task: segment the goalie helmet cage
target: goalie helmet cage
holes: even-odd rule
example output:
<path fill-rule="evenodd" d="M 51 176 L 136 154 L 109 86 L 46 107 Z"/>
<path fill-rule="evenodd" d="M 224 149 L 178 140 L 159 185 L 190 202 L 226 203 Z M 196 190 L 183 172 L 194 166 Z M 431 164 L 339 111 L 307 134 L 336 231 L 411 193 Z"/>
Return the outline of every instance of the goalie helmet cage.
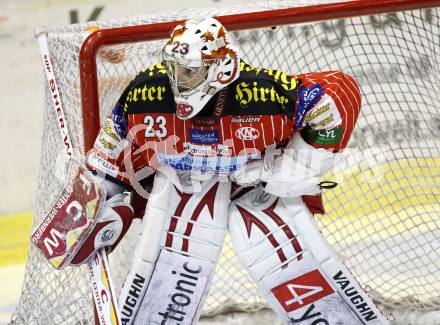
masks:
<path fill-rule="evenodd" d="M 100 124 L 128 83 L 139 71 L 160 62 L 160 51 L 172 27 L 179 21 L 195 17 L 217 16 L 234 35 L 240 46 L 244 60 L 256 67 L 275 68 L 291 74 L 329 70 L 339 70 L 354 76 L 361 88 L 363 100 L 361 114 L 343 161 L 325 179 L 336 179 L 340 185 L 334 190 L 325 192 L 324 198 L 328 214 L 316 217 L 321 230 L 362 286 L 366 288 L 386 315 L 393 314 L 396 324 L 432 324 L 440 318 L 440 195 L 440 130 L 439 37 L 440 1 L 379 0 L 336 2 L 314 0 L 254 3 L 232 7 L 185 10 L 171 13 L 51 28 L 45 31 L 73 145 L 82 156 L 92 145 Z M 21 296 L 11 324 L 94 324 L 92 299 L 86 266 L 57 271 L 52 269 L 31 244 Z M 227 239 L 203 315 L 214 315 L 228 310 L 253 311 L 266 306 L 246 272 L 241 267 Z M 46 104 L 34 226 L 38 224 L 54 199 L 64 180 L 65 155 L 52 102 L 46 88 Z M 134 226 L 110 259 L 116 289 L 120 288 L 140 228 Z"/>

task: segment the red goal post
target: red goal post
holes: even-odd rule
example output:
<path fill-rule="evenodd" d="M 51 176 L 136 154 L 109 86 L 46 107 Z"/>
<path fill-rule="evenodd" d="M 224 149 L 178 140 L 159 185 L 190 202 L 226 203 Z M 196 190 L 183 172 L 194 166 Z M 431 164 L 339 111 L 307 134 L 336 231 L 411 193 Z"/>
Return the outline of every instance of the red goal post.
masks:
<path fill-rule="evenodd" d="M 273 10 L 220 16 L 216 17 L 228 30 L 233 31 L 260 28 L 283 25 L 305 23 L 358 16 L 370 15 L 418 9 L 432 8 L 440 5 L 440 1 L 436 0 L 364 0 L 360 1 L 352 1 L 324 4 L 320 4 L 303 7 Z M 100 48 L 104 46 L 126 43 L 164 39 L 168 37 L 171 30 L 182 21 L 177 21 L 135 26 L 98 30 L 91 34 L 84 43 L 81 49 L 80 58 L 81 94 L 84 118 L 84 133 L 85 149 L 89 150 L 92 146 L 100 127 L 99 122 L 99 101 L 97 76 L 96 57 Z"/>

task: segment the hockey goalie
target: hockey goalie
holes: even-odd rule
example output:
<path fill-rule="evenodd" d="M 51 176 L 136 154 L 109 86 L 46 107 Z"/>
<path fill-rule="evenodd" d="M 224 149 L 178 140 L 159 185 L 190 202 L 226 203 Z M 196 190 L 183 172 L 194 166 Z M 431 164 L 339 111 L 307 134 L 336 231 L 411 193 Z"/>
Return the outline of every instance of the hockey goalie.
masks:
<path fill-rule="evenodd" d="M 301 74 L 292 76 L 277 70 L 254 67 L 243 61 L 231 36 L 217 20 L 209 18 L 202 20 L 189 20 L 174 29 L 162 52 L 162 61 L 140 72 L 130 83 L 105 121 L 86 160 L 89 169 L 104 179 L 102 183 L 107 201 L 101 204 L 106 218 L 95 223 L 75 256 L 69 259 L 70 264 L 83 264 L 100 246 L 114 247 L 128 228 L 133 217 L 142 217 L 142 231 L 119 300 L 122 324 L 197 324 L 206 300 L 227 230 L 231 235 L 236 253 L 270 306 L 286 324 L 388 324 L 386 320 L 319 231 L 313 215 L 324 212 L 321 199 L 320 176 L 334 167 L 342 150 L 346 147 L 360 111 L 361 101 L 360 90 L 352 77 L 338 71 Z M 110 221 L 112 225 L 112 240 L 104 241 L 98 239 Z M 131 206 L 125 204 L 121 193 L 131 191 Z"/>

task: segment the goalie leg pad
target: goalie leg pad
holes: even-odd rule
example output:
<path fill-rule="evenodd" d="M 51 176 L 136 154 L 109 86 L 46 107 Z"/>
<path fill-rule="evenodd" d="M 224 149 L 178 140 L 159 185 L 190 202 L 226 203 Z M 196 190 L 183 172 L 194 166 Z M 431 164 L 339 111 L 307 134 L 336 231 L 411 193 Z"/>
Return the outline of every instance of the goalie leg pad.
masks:
<path fill-rule="evenodd" d="M 200 193 L 185 193 L 180 191 L 162 174 L 158 172 L 147 206 L 146 214 L 143 219 L 144 227 L 142 238 L 136 250 L 135 258 L 120 297 L 122 320 L 124 324 L 166 323 L 171 320 L 179 319 L 178 324 L 195 324 L 200 315 L 223 243 L 227 227 L 227 213 L 231 183 L 220 183 L 213 179 L 203 182 Z"/>
<path fill-rule="evenodd" d="M 120 308 L 122 324 L 127 325 L 133 324 L 135 318 L 143 297 L 147 289 L 148 284 L 154 269 L 155 263 L 159 253 L 160 247 L 160 241 L 165 221 L 169 214 L 169 208 L 174 198 L 172 194 L 174 190 L 173 186 L 163 174 L 157 173 L 154 180 L 153 188 L 148 201 L 145 214 L 142 220 L 142 234 L 137 245 L 134 253 L 132 265 L 130 267 L 119 296 L 118 301 Z"/>
<path fill-rule="evenodd" d="M 180 324 L 185 325 L 197 323 L 211 280 L 215 265 L 213 262 L 183 255 L 176 252 L 172 252 L 162 249 L 154 268 L 154 272 L 134 323 L 134 325 L 154 324 Z"/>
<path fill-rule="evenodd" d="M 267 193 L 258 187 L 232 203 L 229 212 L 229 230 L 238 256 L 275 312 L 288 324 L 342 324 L 346 325 L 369 324 L 388 324 L 387 321 L 359 285 L 345 266 L 340 262 L 335 253 L 321 234 L 312 216 L 300 198 L 280 198 Z"/>

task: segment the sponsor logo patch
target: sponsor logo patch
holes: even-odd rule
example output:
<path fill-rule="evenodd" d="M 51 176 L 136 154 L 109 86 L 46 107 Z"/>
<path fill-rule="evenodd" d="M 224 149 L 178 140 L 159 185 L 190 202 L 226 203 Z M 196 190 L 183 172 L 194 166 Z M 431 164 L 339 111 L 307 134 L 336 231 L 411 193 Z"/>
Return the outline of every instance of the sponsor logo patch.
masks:
<path fill-rule="evenodd" d="M 177 115 L 180 117 L 186 117 L 190 115 L 193 111 L 193 107 L 191 105 L 184 103 L 181 103 L 177 104 Z"/>
<path fill-rule="evenodd" d="M 320 271 L 316 269 L 284 283 L 276 287 L 271 290 L 274 295 L 286 312 L 291 312 L 307 305 L 311 304 L 335 292 L 323 276 Z"/>
<path fill-rule="evenodd" d="M 296 108 L 295 121 L 296 121 L 295 125 L 295 129 L 301 128 L 305 114 L 316 104 L 321 97 L 325 90 L 318 84 L 316 84 L 308 88 L 302 85 L 298 91 L 299 101 Z"/>
<path fill-rule="evenodd" d="M 260 132 L 256 129 L 252 127 L 242 127 L 238 129 L 237 129 L 235 133 L 235 136 L 240 139 L 246 141 L 256 140 L 260 136 Z"/>
<path fill-rule="evenodd" d="M 203 270 L 202 265 L 197 265 L 197 267 L 191 266 L 190 267 L 189 262 L 185 262 L 179 272 L 174 270 L 171 272 L 178 278 L 174 289 L 170 294 L 170 299 L 165 311 L 162 311 L 157 314 L 162 318 L 161 324 L 172 323 L 177 322 L 186 323 L 187 313 L 187 309 L 191 307 L 190 305 L 194 303 L 194 295 L 197 299 L 198 292 L 197 287 L 200 278 L 200 274 Z"/>
<path fill-rule="evenodd" d="M 283 72 L 278 70 L 266 69 L 256 68 L 241 61 L 240 67 L 240 71 L 245 72 L 251 72 L 254 76 L 270 77 L 278 83 L 280 83 L 283 88 L 288 91 L 294 90 L 298 85 L 298 81 L 290 76 Z"/>
<path fill-rule="evenodd" d="M 115 129 L 120 137 L 120 138 L 125 139 L 128 125 L 128 120 L 124 117 L 123 110 L 122 106 L 120 104 L 116 104 L 116 105 L 112 112 L 112 119 Z"/>
<path fill-rule="evenodd" d="M 106 149 L 113 150 L 116 148 L 116 145 L 113 144 L 108 141 L 103 137 L 100 137 L 99 140 L 100 144 L 101 142 L 102 147 Z"/>
<path fill-rule="evenodd" d="M 214 144 L 219 142 L 219 131 L 217 130 L 206 130 L 190 129 L 190 139 L 192 143 L 197 144 L 201 144 L 205 145 Z"/>
<path fill-rule="evenodd" d="M 313 143 L 321 145 L 334 145 L 339 144 L 342 137 L 343 131 L 344 133 L 344 128 L 340 127 L 329 130 L 314 130 L 310 128 L 303 129 L 301 132 L 302 137 L 309 143 Z"/>
<path fill-rule="evenodd" d="M 106 120 L 103 127 L 103 131 L 110 137 L 116 141 L 120 142 L 120 139 L 116 133 L 115 133 L 111 124 L 111 121 L 108 119 L 106 119 Z"/>
<path fill-rule="evenodd" d="M 310 122 L 321 115 L 326 112 L 330 109 L 330 103 L 328 103 L 326 104 L 321 106 L 315 110 L 311 112 L 307 115 L 305 119 L 304 119 L 306 123 L 308 123 Z"/>
<path fill-rule="evenodd" d="M 250 83 L 242 82 L 237 85 L 235 91 L 236 91 L 235 100 L 239 103 L 241 107 L 246 108 L 251 103 L 264 103 L 269 102 L 276 103 L 280 104 L 282 108 L 286 108 L 290 102 L 289 98 L 278 91 L 273 86 L 270 88 L 266 87 L 262 87 L 256 82 Z"/>
<path fill-rule="evenodd" d="M 177 170 L 195 170 L 203 173 L 218 174 L 227 174 L 243 167 L 248 160 L 257 159 L 261 158 L 259 153 L 243 156 L 232 157 L 222 156 L 207 156 L 209 157 L 192 156 L 186 153 L 183 155 L 165 155 L 158 153 L 157 158 L 162 165 L 169 166 Z"/>
<path fill-rule="evenodd" d="M 184 151 L 189 153 L 194 156 L 198 155 L 205 156 L 225 156 L 229 155 L 229 147 L 224 145 L 211 146 L 207 146 L 197 145 L 187 142 L 185 142 L 183 146 Z"/>
<path fill-rule="evenodd" d="M 314 127 L 314 129 L 325 129 L 329 130 L 341 125 L 342 121 L 341 117 L 336 104 L 332 98 L 328 95 L 324 94 L 319 102 L 309 111 L 306 114 L 304 121 L 307 125 Z"/>

